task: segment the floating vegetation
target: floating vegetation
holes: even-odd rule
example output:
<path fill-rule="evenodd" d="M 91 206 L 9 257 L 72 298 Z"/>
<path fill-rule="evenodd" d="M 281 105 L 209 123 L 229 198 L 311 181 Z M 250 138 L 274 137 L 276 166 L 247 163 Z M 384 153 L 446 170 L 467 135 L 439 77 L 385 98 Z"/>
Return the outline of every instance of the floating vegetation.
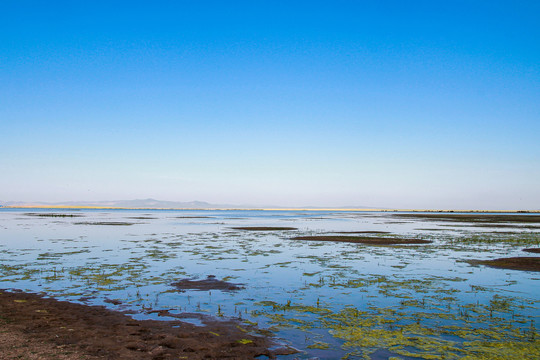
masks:
<path fill-rule="evenodd" d="M 510 257 L 508 258 L 501 258 L 490 260 L 469 260 L 468 262 L 473 265 L 484 265 L 496 268 L 509 269 L 515 270 L 536 271 L 540 271 L 540 257 Z"/>
<path fill-rule="evenodd" d="M 485 303 L 458 304 L 455 297 L 441 297 L 436 294 L 443 290 L 449 293 L 455 293 L 459 291 L 447 286 L 454 282 L 460 283 L 466 280 L 462 278 L 442 278 L 432 277 L 408 280 L 381 276 L 374 276 L 344 283 L 327 285 L 362 289 L 366 291 L 371 287 L 378 288 L 380 294 L 386 298 L 390 296 L 404 299 L 390 307 L 368 306 L 361 308 L 348 306 L 336 311 L 322 306 L 318 299 L 315 305 L 296 304 L 289 301 L 285 304 L 279 304 L 272 301 L 264 301 L 256 304 L 271 310 L 257 310 L 252 313 L 255 317 L 265 316 L 278 332 L 280 328 L 295 328 L 305 331 L 313 329 L 325 329 L 335 338 L 339 340 L 346 353 L 344 357 L 358 356 L 370 359 L 372 354 L 384 349 L 397 356 L 417 357 L 427 359 L 460 359 L 465 357 L 484 358 L 492 358 L 498 356 L 503 359 L 519 358 L 536 359 L 540 354 L 540 340 L 539 335 L 532 322 L 523 321 L 523 299 L 495 294 Z M 329 343 L 318 347 L 316 342 L 306 348 L 330 349 Z M 415 294 L 422 293 L 422 300 L 412 299 Z"/>
<path fill-rule="evenodd" d="M 322 235 L 317 235 L 315 236 L 298 236 L 293 238 L 293 240 L 323 241 L 336 242 L 358 243 L 362 244 L 371 245 L 390 245 L 413 244 L 428 244 L 433 242 L 429 240 L 417 239 L 407 239 L 375 237 L 351 236 L 344 236 Z"/>
<path fill-rule="evenodd" d="M 40 253 L 37 258 L 37 260 L 48 260 L 62 257 L 71 255 L 88 253 L 91 251 L 87 249 L 79 249 L 81 250 L 77 250 L 65 252 L 52 252 Z"/>
<path fill-rule="evenodd" d="M 515 247 L 519 246 L 519 247 L 536 245 L 540 245 L 540 233 L 512 233 L 508 234 L 500 233 L 485 233 L 470 235 L 466 232 L 465 236 L 450 236 L 444 235 L 440 237 L 444 245 L 450 246 L 451 249 L 456 250 L 473 250 L 479 248 L 484 248 L 489 247 L 491 250 L 494 246 Z"/>
<path fill-rule="evenodd" d="M 79 214 L 73 214 L 53 213 L 25 213 L 24 215 L 28 216 L 41 217 L 51 217 L 55 218 L 58 217 L 63 218 L 68 217 L 72 218 L 73 217 L 82 217 L 85 215 Z"/>

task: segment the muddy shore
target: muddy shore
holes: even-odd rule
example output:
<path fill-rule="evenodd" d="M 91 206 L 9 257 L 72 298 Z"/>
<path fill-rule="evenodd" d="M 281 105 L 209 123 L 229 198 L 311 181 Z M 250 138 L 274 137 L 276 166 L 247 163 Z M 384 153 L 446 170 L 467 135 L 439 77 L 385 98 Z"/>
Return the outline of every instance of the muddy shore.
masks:
<path fill-rule="evenodd" d="M 314 236 L 299 236 L 292 238 L 295 240 L 318 241 L 338 242 L 357 243 L 367 245 L 395 245 L 418 244 L 428 244 L 433 242 L 429 240 L 417 239 L 408 239 L 390 238 L 376 237 L 354 236 L 345 236 L 341 235 L 337 236 L 333 235 L 316 235 Z"/>
<path fill-rule="evenodd" d="M 201 327 L 179 321 L 134 320 L 125 314 L 109 310 L 103 307 L 82 305 L 43 297 L 36 294 L 0 290 L 0 353 L 2 359 L 43 359 L 47 358 L 62 359 L 227 359 L 251 359 L 264 354 L 272 359 L 280 349 L 273 352 L 268 349 L 273 345 L 268 337 L 254 335 L 254 328 L 249 328 L 234 321 L 219 321 L 207 322 Z"/>

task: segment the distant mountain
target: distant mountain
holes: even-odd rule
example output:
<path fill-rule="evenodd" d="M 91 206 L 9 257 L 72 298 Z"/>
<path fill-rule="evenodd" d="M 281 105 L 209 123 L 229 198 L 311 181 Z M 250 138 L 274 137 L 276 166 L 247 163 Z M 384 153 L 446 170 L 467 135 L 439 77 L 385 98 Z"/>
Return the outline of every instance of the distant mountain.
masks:
<path fill-rule="evenodd" d="M 275 206 L 269 205 L 261 206 L 247 205 L 225 204 L 214 204 L 202 201 L 179 202 L 173 201 L 165 201 L 149 198 L 147 199 L 121 200 L 107 201 L 78 201 L 56 202 L 18 202 L 14 201 L 6 202 L 0 202 L 0 206 L 22 207 L 29 206 L 41 206 L 45 207 L 52 206 L 57 207 L 61 206 L 76 207 L 101 207 L 124 208 L 138 208 L 161 209 L 264 209 L 277 209 L 296 208 L 317 210 L 318 209 L 380 209 L 378 208 L 364 206 L 322 207 L 307 206 L 291 207 Z"/>
<path fill-rule="evenodd" d="M 147 199 L 121 200 L 105 201 L 77 201 L 55 202 L 13 202 L 15 201 L 0 203 L 0 205 L 17 207 L 15 206 L 67 206 L 71 207 L 75 206 L 88 207 L 103 207 L 126 208 L 144 208 L 169 209 L 173 208 L 190 209 L 213 209 L 217 208 L 221 209 L 226 208 L 249 208 L 246 206 L 219 204 L 211 204 L 207 202 L 199 201 L 182 202 L 168 201 L 163 201 L 149 198 Z"/>

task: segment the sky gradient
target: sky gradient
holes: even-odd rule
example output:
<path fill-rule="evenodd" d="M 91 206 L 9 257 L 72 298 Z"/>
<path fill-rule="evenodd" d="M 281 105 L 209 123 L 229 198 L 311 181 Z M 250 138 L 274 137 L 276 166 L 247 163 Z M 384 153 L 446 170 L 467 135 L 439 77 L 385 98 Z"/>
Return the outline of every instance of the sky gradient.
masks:
<path fill-rule="evenodd" d="M 99 1 L 85 2 L 57 1 L 5 1 L 0 4 L 0 201 L 58 201 L 151 198 L 179 201 L 199 200 L 214 203 L 296 206 L 364 206 L 400 208 L 471 209 L 540 209 L 540 3 L 536 1 L 411 1 L 334 1 L 330 2 L 240 1 Z"/>

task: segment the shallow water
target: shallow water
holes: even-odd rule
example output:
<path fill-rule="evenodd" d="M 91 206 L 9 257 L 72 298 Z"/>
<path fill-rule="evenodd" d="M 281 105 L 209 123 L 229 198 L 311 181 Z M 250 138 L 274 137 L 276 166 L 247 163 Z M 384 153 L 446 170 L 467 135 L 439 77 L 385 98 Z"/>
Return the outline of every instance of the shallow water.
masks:
<path fill-rule="evenodd" d="M 204 316 L 230 317 L 257 324 L 260 329 L 271 331 L 278 341 L 298 349 L 301 353 L 281 358 L 403 358 L 460 358 L 467 355 L 538 358 L 539 341 L 538 330 L 540 292 L 538 272 L 508 270 L 469 265 L 465 260 L 517 256 L 535 256 L 520 250 L 540 245 L 540 231 L 514 224 L 509 227 L 479 227 L 472 223 L 395 217 L 392 213 L 308 211 L 199 211 L 145 210 L 44 210 L 0 209 L 0 287 L 45 293 L 58 298 L 132 312 L 135 318 L 169 319 L 178 314 L 193 313 L 184 320 L 199 324 Z M 293 240 L 295 236 L 330 234 L 345 231 L 386 231 L 391 233 L 372 235 L 433 240 L 433 244 L 421 245 L 385 246 Z M 208 275 L 244 286 L 236 291 L 178 290 L 170 284 L 184 278 L 205 279 Z M 299 230 L 261 231 L 236 230 L 232 227 L 293 227 Z M 168 310 L 170 316 L 159 316 L 154 310 Z M 54 214 L 79 216 L 47 216 Z"/>

